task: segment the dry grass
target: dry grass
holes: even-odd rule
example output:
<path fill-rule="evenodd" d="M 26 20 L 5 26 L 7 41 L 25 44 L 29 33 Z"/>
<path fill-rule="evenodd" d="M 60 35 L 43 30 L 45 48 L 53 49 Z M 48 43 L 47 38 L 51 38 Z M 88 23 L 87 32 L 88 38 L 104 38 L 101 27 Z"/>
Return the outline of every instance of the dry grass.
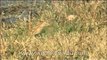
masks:
<path fill-rule="evenodd" d="M 105 1 L 92 1 L 88 2 L 82 1 L 55 1 L 51 3 L 51 4 L 47 2 L 40 5 L 38 3 L 37 5 L 32 7 L 35 11 L 37 8 L 37 13 L 39 13 L 39 16 L 34 18 L 35 19 L 31 19 L 29 15 L 28 24 L 31 27 L 29 27 L 24 23 L 26 22 L 20 22 L 20 20 L 17 24 L 16 23 L 17 27 L 13 29 L 4 30 L 4 28 L 0 26 L 1 30 L 0 31 L 0 59 L 3 60 L 106 60 L 107 58 L 107 21 L 106 14 L 107 6 L 106 8 L 107 2 Z M 33 36 L 35 35 L 40 35 L 38 36 Z M 29 32 L 30 32 L 30 34 L 26 33 Z M 44 21 L 41 21 L 42 20 Z"/>
<path fill-rule="evenodd" d="M 69 21 L 75 20 L 74 19 L 77 17 L 75 15 L 70 15 L 65 18 Z"/>

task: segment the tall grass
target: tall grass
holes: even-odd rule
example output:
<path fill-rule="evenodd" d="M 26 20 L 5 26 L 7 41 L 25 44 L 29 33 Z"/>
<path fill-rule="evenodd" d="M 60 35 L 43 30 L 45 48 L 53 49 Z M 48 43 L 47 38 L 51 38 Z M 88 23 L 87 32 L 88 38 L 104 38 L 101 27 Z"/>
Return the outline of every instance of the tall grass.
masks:
<path fill-rule="evenodd" d="M 106 14 L 107 6 L 106 8 L 107 2 L 105 1 L 88 1 L 90 2 L 82 1 L 52 1 L 51 3 L 47 1 L 47 2 L 42 3 L 41 5 L 37 3 L 30 5 L 32 6 L 27 6 L 29 11 L 32 10 L 36 11 L 38 15 L 35 17 L 34 15 L 33 18 L 29 18 L 30 21 L 26 22 L 19 19 L 17 23 L 15 28 L 6 29 L 2 27 L 2 25 L 1 23 L 0 30 L 0 59 L 3 60 L 106 60 L 107 58 L 107 21 Z M 6 14 L 12 15 L 10 14 L 7 9 L 7 12 L 3 12 Z M 23 7 L 24 9 L 24 6 L 20 4 L 18 8 Z M 18 12 L 17 14 L 22 14 Z M 4 24 L 6 23 L 4 22 L 3 22 Z M 30 34 L 28 33 L 29 31 L 30 33 Z M 43 20 L 42 22 L 40 21 Z"/>

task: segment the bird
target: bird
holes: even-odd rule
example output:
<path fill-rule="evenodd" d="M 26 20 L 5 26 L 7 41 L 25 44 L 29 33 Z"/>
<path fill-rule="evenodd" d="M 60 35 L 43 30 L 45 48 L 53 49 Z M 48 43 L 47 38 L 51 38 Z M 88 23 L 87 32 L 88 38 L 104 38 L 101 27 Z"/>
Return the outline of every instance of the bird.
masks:
<path fill-rule="evenodd" d="M 45 27 L 51 25 L 49 23 L 43 20 L 42 20 L 38 22 L 37 22 L 36 26 L 32 28 L 31 32 L 30 30 L 31 34 L 32 35 L 37 35 L 41 33 L 41 32 L 44 28 Z"/>
<path fill-rule="evenodd" d="M 29 33 L 29 38 L 27 40 L 31 39 L 32 38 L 37 38 L 35 37 L 40 36 L 40 34 L 44 28 L 45 27 L 51 25 L 49 23 L 43 20 L 41 20 L 38 22 L 37 23 L 30 31 L 29 29 L 28 35 Z"/>

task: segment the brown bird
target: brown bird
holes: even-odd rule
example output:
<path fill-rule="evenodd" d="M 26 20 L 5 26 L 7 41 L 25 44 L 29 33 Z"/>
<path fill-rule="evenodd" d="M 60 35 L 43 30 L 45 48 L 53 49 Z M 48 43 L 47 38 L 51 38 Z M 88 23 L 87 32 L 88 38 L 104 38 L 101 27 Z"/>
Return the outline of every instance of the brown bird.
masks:
<path fill-rule="evenodd" d="M 32 32 L 29 34 L 34 35 L 36 35 L 40 33 L 41 33 L 41 31 L 45 28 L 43 27 L 50 26 L 48 25 L 50 24 L 45 21 L 39 21 L 35 27 L 34 26 L 30 32 Z"/>

